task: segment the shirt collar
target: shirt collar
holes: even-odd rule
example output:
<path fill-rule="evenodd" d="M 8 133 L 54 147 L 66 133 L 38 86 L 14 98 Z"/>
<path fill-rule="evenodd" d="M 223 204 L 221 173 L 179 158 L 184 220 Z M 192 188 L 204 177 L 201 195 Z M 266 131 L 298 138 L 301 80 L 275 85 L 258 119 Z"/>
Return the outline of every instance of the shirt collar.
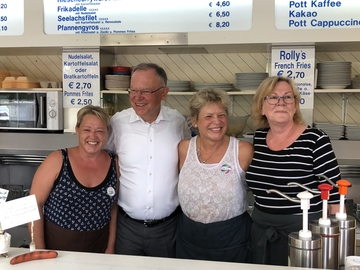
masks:
<path fill-rule="evenodd" d="M 161 121 L 170 121 L 170 119 L 168 115 L 166 114 L 164 108 L 163 110 L 163 106 L 161 106 L 159 114 L 155 121 L 152 123 L 159 123 Z M 146 123 L 145 122 L 141 117 L 137 115 L 134 109 L 132 109 L 131 116 L 130 115 L 129 123 L 133 123 L 134 122 L 140 121 L 144 123 Z"/>

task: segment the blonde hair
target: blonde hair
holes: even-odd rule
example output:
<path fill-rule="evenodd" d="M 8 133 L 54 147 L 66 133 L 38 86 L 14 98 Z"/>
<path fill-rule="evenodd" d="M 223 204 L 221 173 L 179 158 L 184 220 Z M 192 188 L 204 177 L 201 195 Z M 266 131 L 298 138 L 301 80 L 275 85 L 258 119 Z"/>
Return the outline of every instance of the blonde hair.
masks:
<path fill-rule="evenodd" d="M 295 97 L 295 103 L 296 111 L 293 117 L 293 121 L 298 124 L 302 124 L 303 120 L 302 115 L 300 109 L 300 94 L 293 80 L 289 78 L 285 77 L 274 76 L 265 79 L 260 85 L 257 90 L 254 96 L 251 111 L 251 116 L 253 120 L 253 124 L 256 129 L 261 128 L 265 128 L 269 127 L 269 123 L 265 115 L 262 115 L 262 109 L 263 103 L 266 97 L 272 93 L 277 83 L 281 82 L 285 82 L 289 84 Z"/>
<path fill-rule="evenodd" d="M 189 119 L 190 121 L 194 121 L 198 120 L 198 117 L 201 110 L 204 106 L 210 103 L 217 103 L 221 105 L 224 109 L 227 115 L 229 110 L 230 104 L 230 100 L 228 95 L 225 91 L 217 89 L 209 88 L 204 88 L 199 91 L 193 95 L 189 102 Z"/>
<path fill-rule="evenodd" d="M 78 127 L 78 129 L 82 122 L 84 117 L 89 114 L 91 115 L 95 115 L 96 116 L 104 122 L 107 128 L 108 132 L 110 131 L 110 118 L 109 116 L 103 108 L 99 106 L 89 105 L 87 105 L 80 109 L 77 114 L 77 120 L 76 127 Z"/>

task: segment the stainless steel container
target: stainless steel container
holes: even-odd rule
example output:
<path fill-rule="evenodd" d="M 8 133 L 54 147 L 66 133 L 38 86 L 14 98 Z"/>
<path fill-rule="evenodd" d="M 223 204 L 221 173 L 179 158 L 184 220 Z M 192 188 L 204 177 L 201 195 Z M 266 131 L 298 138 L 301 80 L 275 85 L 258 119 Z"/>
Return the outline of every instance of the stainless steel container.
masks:
<path fill-rule="evenodd" d="M 339 248 L 340 228 L 338 222 L 331 221 L 330 225 L 328 226 L 320 224 L 318 220 L 314 220 L 309 222 L 309 226 L 310 230 L 313 234 L 319 234 L 322 238 L 322 245 L 323 269 L 339 269 Z"/>
<path fill-rule="evenodd" d="M 348 256 L 352 256 L 356 255 L 356 221 L 354 217 L 348 215 L 346 219 L 344 220 L 339 220 L 335 218 L 335 215 L 330 217 L 333 222 L 337 222 L 338 223 L 340 228 L 339 247 L 339 262 L 340 268 L 344 267 L 345 265 L 345 258 Z"/>
<path fill-rule="evenodd" d="M 289 250 L 288 252 L 289 256 L 289 266 L 295 267 L 318 268 L 323 268 L 322 249 L 322 239 L 320 235 L 316 234 L 312 234 L 311 238 L 302 238 L 299 236 L 299 232 L 294 232 L 289 234 L 288 238 Z"/>

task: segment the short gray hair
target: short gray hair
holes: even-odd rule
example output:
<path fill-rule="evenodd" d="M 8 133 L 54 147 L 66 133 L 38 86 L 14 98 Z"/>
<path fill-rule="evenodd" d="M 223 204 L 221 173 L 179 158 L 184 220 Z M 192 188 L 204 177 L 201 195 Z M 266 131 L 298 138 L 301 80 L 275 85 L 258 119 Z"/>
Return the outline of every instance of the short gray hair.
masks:
<path fill-rule="evenodd" d="M 223 107 L 226 112 L 227 116 L 229 112 L 230 103 L 231 105 L 230 99 L 228 95 L 225 91 L 219 89 L 209 88 L 204 88 L 194 94 L 194 96 L 190 99 L 189 103 L 189 120 L 193 121 L 197 121 L 198 119 L 199 114 L 202 108 L 206 105 L 210 103 L 217 103 L 222 107 Z"/>

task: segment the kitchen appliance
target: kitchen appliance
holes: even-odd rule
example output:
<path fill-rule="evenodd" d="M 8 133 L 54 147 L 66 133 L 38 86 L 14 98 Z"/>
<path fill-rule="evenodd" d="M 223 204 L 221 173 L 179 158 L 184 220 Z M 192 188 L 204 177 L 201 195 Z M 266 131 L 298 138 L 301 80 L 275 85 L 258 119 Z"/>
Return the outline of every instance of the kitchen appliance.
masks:
<path fill-rule="evenodd" d="M 302 229 L 298 232 L 293 232 L 289 234 L 288 239 L 289 248 L 288 251 L 288 257 L 289 261 L 288 266 L 296 267 L 317 268 L 323 268 L 322 249 L 322 237 L 318 234 L 313 234 L 308 228 L 308 210 L 310 207 L 310 199 L 314 197 L 310 192 L 306 191 L 298 193 L 297 196 L 300 200 L 298 200 L 291 198 L 277 190 L 271 189 L 266 191 L 269 193 L 273 192 L 278 194 L 282 196 L 295 203 L 300 203 L 301 207 L 303 211 L 303 225 Z"/>
<path fill-rule="evenodd" d="M 62 132 L 64 128 L 63 117 L 63 106 L 62 91 L 57 89 L 52 90 L 26 90 L 0 91 L 0 131 L 15 132 L 19 131 L 36 132 Z"/>

